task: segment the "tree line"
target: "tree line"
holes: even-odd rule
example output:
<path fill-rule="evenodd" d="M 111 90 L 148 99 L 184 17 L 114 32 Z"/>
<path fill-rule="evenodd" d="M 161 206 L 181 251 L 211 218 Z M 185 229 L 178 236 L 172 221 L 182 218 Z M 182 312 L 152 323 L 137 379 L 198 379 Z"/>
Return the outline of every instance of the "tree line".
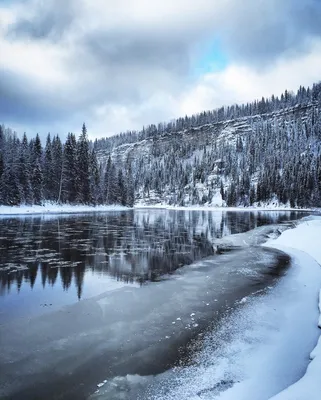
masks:
<path fill-rule="evenodd" d="M 267 116 L 251 117 L 242 121 L 242 125 L 238 126 L 239 121 L 234 120 L 224 125 L 214 125 L 195 132 L 190 136 L 186 133 L 167 140 L 154 140 L 150 141 L 148 154 L 137 149 L 134 158 L 136 197 L 144 202 L 160 202 L 181 206 L 205 204 L 210 205 L 247 206 L 271 203 L 289 205 L 293 207 L 321 207 L 321 102 L 317 105 L 311 105 L 303 109 L 293 108 L 278 115 L 274 113 Z M 228 134 L 231 128 L 232 135 Z"/>
<path fill-rule="evenodd" d="M 48 137 L 44 149 L 38 135 L 29 141 L 25 134 L 21 140 L 8 129 L 0 128 L 0 203 L 9 205 L 20 204 L 40 204 L 46 201 L 74 204 L 120 204 L 132 206 L 135 200 L 152 203 L 163 203 L 177 205 L 216 204 L 217 200 L 229 206 L 262 204 L 274 201 L 294 207 L 321 207 L 321 83 L 316 83 L 310 88 L 300 87 L 296 94 L 286 91 L 279 97 L 273 96 L 250 103 L 219 108 L 169 122 L 145 127 L 140 131 L 132 131 L 92 142 L 88 141 L 85 123 L 78 139 L 71 132 L 63 145 L 59 136 Z M 136 145 L 122 147 L 124 143 Z"/>
<path fill-rule="evenodd" d="M 173 205 L 224 204 L 231 206 L 261 205 L 271 203 L 289 205 L 293 207 L 321 207 L 321 82 L 309 88 L 300 87 L 296 95 L 287 91 L 279 98 L 274 96 L 241 106 L 233 106 L 203 113 L 168 124 L 166 128 L 160 124 L 158 128 L 152 126 L 145 128 L 140 132 L 126 134 L 95 141 L 94 146 L 99 155 L 112 153 L 115 159 L 125 156 L 134 160 L 133 165 L 136 199 L 150 204 L 162 202 Z M 130 146 L 126 156 L 121 145 L 125 140 L 136 142 L 135 146 Z"/>
<path fill-rule="evenodd" d="M 291 91 L 286 90 L 279 96 L 272 95 L 270 98 L 262 98 L 249 103 L 239 105 L 235 104 L 228 106 L 223 106 L 213 110 L 209 110 L 189 116 L 181 117 L 168 122 L 162 122 L 145 126 L 140 131 L 132 130 L 118 134 L 113 136 L 94 140 L 94 146 L 96 150 L 112 151 L 116 147 L 125 143 L 133 143 L 150 138 L 157 137 L 161 135 L 171 134 L 200 127 L 209 124 L 215 124 L 239 118 L 243 118 L 260 115 L 269 114 L 285 110 L 299 105 L 303 107 L 313 104 L 320 104 L 321 100 L 321 83 L 316 83 L 309 87 L 300 86 L 296 94 Z"/>
<path fill-rule="evenodd" d="M 100 204 L 118 204 L 132 206 L 134 202 L 134 189 L 132 180 L 130 164 L 123 168 L 117 168 L 109 157 L 106 167 L 98 163 L 96 153 L 88 139 L 86 127 L 84 123 L 78 141 L 73 133 L 68 134 L 66 141 L 62 143 L 58 135 L 52 137 L 48 134 L 44 148 L 38 135 L 29 141 L 25 133 L 21 140 L 10 130 L 0 125 L 0 204 L 7 205 L 40 205 L 46 202 L 95 205 Z"/>

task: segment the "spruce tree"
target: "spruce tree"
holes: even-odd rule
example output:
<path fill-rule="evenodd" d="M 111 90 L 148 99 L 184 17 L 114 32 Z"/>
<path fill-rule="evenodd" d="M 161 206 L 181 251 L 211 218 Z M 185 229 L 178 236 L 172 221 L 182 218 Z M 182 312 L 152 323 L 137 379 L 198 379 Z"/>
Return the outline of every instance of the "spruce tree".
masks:
<path fill-rule="evenodd" d="M 30 205 L 33 201 L 33 197 L 31 184 L 30 169 L 30 158 L 28 142 L 26 135 L 24 134 L 22 142 L 19 151 L 19 157 L 16 166 L 18 182 L 20 194 L 20 198 L 21 202 Z"/>
<path fill-rule="evenodd" d="M 93 149 L 90 155 L 90 185 L 91 203 L 96 204 L 100 204 L 101 200 L 100 176 L 98 163 L 95 151 Z"/>
<path fill-rule="evenodd" d="M 89 204 L 91 199 L 90 186 L 90 174 L 89 167 L 90 159 L 89 150 L 89 146 L 87 134 L 87 129 L 84 122 L 82 129 L 82 132 L 79 138 L 77 146 L 77 199 L 80 203 Z"/>
<path fill-rule="evenodd" d="M 71 133 L 69 133 L 66 140 L 63 153 L 62 190 L 62 202 L 75 203 L 77 198 L 77 181 L 76 183 L 77 175 L 77 145 L 75 135 Z"/>
<path fill-rule="evenodd" d="M 105 169 L 103 187 L 103 202 L 107 204 L 111 204 L 109 203 L 110 195 L 110 176 L 112 165 L 111 158 L 109 155 L 107 162 L 106 168 Z"/>
<path fill-rule="evenodd" d="M 62 144 L 60 139 L 58 135 L 57 135 L 53 138 L 52 143 L 52 161 L 53 159 L 52 168 L 52 194 L 53 200 L 57 201 L 61 201 L 60 197 L 62 174 L 63 163 Z"/>
<path fill-rule="evenodd" d="M 135 198 L 135 192 L 134 181 L 131 164 L 129 164 L 127 173 L 127 177 L 125 186 L 126 192 L 126 205 L 130 207 L 132 207 L 134 206 Z"/>
<path fill-rule="evenodd" d="M 5 205 L 14 206 L 20 204 L 21 200 L 18 181 L 16 172 L 13 164 L 8 164 L 4 169 L 2 176 L 1 175 L 0 185 L 1 203 Z"/>
<path fill-rule="evenodd" d="M 45 152 L 44 150 L 43 172 L 43 179 L 44 179 L 43 183 L 44 189 L 44 198 L 47 200 L 55 200 L 54 193 L 54 178 L 53 165 L 55 161 L 56 163 L 55 158 L 53 161 L 52 152 L 52 146 L 50 134 L 48 134 L 46 141 Z"/>
<path fill-rule="evenodd" d="M 31 182 L 32 184 L 33 198 L 34 204 L 39 205 L 41 205 L 43 198 L 43 174 L 41 169 L 40 162 L 37 160 L 33 168 L 32 174 L 32 178 Z"/>
<path fill-rule="evenodd" d="M 117 188 L 118 194 L 117 192 L 117 197 L 116 201 L 117 203 L 122 205 L 125 206 L 127 202 L 127 191 L 125 185 L 124 177 L 123 175 L 123 171 L 120 169 L 118 172 L 118 177 Z"/>

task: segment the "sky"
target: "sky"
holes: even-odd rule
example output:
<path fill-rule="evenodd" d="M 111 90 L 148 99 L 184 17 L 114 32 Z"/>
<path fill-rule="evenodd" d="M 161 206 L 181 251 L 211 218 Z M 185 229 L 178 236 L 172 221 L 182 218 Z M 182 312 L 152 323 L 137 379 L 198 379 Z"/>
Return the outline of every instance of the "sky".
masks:
<path fill-rule="evenodd" d="M 282 93 L 285 89 L 294 91 L 301 85 L 308 86 L 321 80 L 321 0 L 315 0 L 112 0 L 0 0 L 0 122 L 20 133 L 26 132 L 32 138 L 37 132 L 44 138 L 48 132 L 64 137 L 68 132 L 80 133 L 82 123 L 86 122 L 90 139 L 98 138 L 128 130 L 139 129 L 144 125 L 161 122 L 226 105 L 245 102 Z"/>

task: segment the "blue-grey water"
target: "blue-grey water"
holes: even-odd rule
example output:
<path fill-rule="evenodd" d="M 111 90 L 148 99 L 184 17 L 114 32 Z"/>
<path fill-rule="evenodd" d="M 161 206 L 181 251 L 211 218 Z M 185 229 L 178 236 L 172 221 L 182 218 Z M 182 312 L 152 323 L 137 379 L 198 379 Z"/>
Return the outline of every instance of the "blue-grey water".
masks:
<path fill-rule="evenodd" d="M 271 283 L 288 263 L 288 259 L 277 252 L 257 248 L 241 249 L 220 255 L 214 254 L 215 241 L 224 236 L 248 231 L 264 225 L 283 224 L 302 217 L 305 213 L 293 212 L 239 212 L 136 210 L 123 212 L 56 216 L 1 217 L 0 222 L 0 368 L 3 372 L 0 386 L 0 398 L 16 399 L 86 398 L 103 377 L 131 374 L 149 375 L 162 372 L 174 364 L 188 359 L 189 350 L 187 344 L 234 304 L 235 300 Z M 191 310 L 197 310 L 197 320 L 187 322 L 183 319 L 190 318 Z M 126 398 L 136 398 L 129 394 Z"/>

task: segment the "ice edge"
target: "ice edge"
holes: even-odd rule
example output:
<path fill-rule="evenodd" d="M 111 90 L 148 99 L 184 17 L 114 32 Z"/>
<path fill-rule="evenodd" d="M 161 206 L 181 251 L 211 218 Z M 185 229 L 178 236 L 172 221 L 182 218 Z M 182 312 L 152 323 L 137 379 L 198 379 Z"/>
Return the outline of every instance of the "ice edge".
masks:
<path fill-rule="evenodd" d="M 318 383 L 321 370 L 321 336 L 320 334 L 317 344 L 310 354 L 310 362 L 307 367 L 306 371 L 302 378 L 297 381 L 277 394 L 271 397 L 269 400 L 294 400 L 294 395 L 296 400 L 302 400 L 307 398 L 306 395 L 310 395 L 314 396 L 308 399 L 311 400 L 315 400 L 319 399 L 318 393 L 311 393 L 311 387 L 315 386 L 318 391 Z M 319 315 L 318 328 L 321 328 L 321 289 L 320 287 L 318 302 Z M 313 256 L 315 255 L 310 254 L 320 265 L 320 259 Z M 310 391 L 305 390 L 306 387 L 309 387 Z M 305 251 L 308 253 L 310 251 Z"/>

